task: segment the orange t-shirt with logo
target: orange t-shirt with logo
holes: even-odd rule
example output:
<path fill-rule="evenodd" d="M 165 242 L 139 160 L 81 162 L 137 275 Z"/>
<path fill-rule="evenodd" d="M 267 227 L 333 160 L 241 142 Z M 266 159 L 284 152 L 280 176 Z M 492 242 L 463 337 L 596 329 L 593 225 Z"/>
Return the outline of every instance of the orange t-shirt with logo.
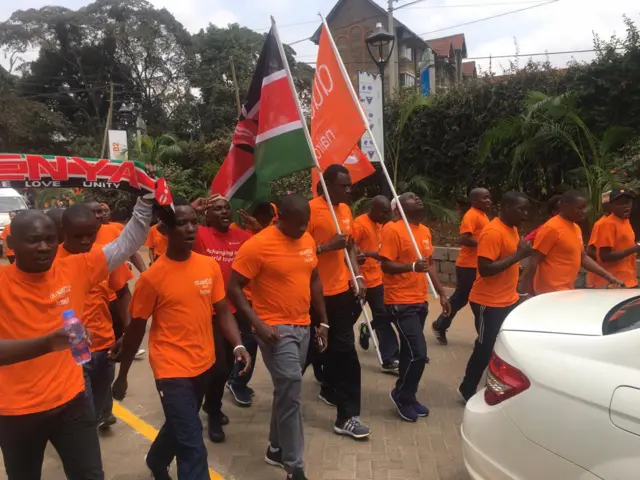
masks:
<path fill-rule="evenodd" d="M 355 243 L 362 252 L 369 251 L 379 251 L 380 247 L 382 232 L 382 225 L 375 222 L 365 213 L 355 219 L 353 225 L 353 235 Z M 379 261 L 372 258 L 367 258 L 364 264 L 360 266 L 360 271 L 364 279 L 365 288 L 374 288 L 382 284 L 382 269 Z"/>
<path fill-rule="evenodd" d="M 596 241 L 598 237 L 599 228 L 606 216 L 603 216 L 595 222 L 589 239 L 588 246 L 594 246 L 596 249 L 596 258 L 598 263 L 602 264 L 598 253 L 598 249 L 596 245 Z M 587 287 L 592 288 L 604 288 L 607 284 L 607 280 L 591 272 L 587 272 L 586 281 Z"/>
<path fill-rule="evenodd" d="M 110 222 L 110 223 L 101 225 L 96 236 L 95 245 L 107 245 L 117 239 L 123 231 L 124 227 L 123 225 L 116 222 Z M 126 269 L 127 281 L 135 277 L 133 274 L 124 263 L 119 269 L 119 272 L 124 276 Z M 109 301 L 116 300 L 117 296 L 115 291 L 109 288 Z"/>
<path fill-rule="evenodd" d="M 601 223 L 599 228 L 595 245 L 598 250 L 609 247 L 613 252 L 618 251 L 625 250 L 632 247 L 636 244 L 635 238 L 635 234 L 631 225 L 629 219 L 622 219 L 613 214 L 609 214 Z M 616 262 L 600 262 L 602 266 L 612 274 L 624 282 L 627 288 L 632 288 L 638 286 L 637 277 L 637 271 L 636 254 L 634 253 Z"/>
<path fill-rule="evenodd" d="M 111 348 L 115 343 L 115 336 L 113 328 L 113 321 L 109 309 L 109 290 L 118 291 L 128 283 L 130 272 L 124 264 L 109 274 L 107 278 L 92 287 L 88 292 L 85 301 L 84 309 L 80 312 L 76 312 L 77 316 L 91 333 L 92 343 L 90 348 L 92 352 L 102 351 Z M 63 246 L 59 246 L 55 261 L 60 261 L 72 255 Z M 102 250 L 102 246 L 94 245 L 93 250 L 97 249 Z"/>
<path fill-rule="evenodd" d="M 517 289 L 519 278 L 519 263 L 515 263 L 503 272 L 487 277 L 477 276 L 470 293 L 469 300 L 474 303 L 489 307 L 508 307 L 520 301 Z M 519 239 L 518 228 L 506 226 L 499 218 L 494 218 L 482 231 L 478 239 L 477 256 L 494 261 L 501 260 L 514 254 L 517 250 Z"/>
<path fill-rule="evenodd" d="M 428 301 L 427 282 L 425 273 L 414 272 L 399 274 L 383 274 L 384 304 L 420 304 Z M 382 242 L 380 250 L 380 255 L 392 262 L 411 264 L 419 259 L 403 221 L 396 221 L 386 224 L 382 231 Z M 410 225 L 414 237 L 417 243 L 423 258 L 427 259 L 433 255 L 432 235 L 429 228 L 421 224 L 417 226 Z"/>
<path fill-rule="evenodd" d="M 312 273 L 318 262 L 316 255 L 316 245 L 310 234 L 306 233 L 299 239 L 293 239 L 285 235 L 275 226 L 269 226 L 241 246 L 232 266 L 233 270 L 251 281 L 252 289 L 252 307 L 263 322 L 270 326 L 283 324 L 305 326 L 310 324 L 309 312 L 311 303 L 310 282 Z"/>
<path fill-rule="evenodd" d="M 106 259 L 101 249 L 95 249 L 86 254 L 73 255 L 60 260 L 56 260 L 48 271 L 40 274 L 30 274 L 18 270 L 15 264 L 0 269 L 0 338 L 12 340 L 30 339 L 50 334 L 63 327 L 63 311 L 71 309 L 79 316 L 84 310 L 88 291 L 107 277 L 109 273 Z M 31 360 L 0 367 L 0 415 L 15 416 L 41 412 L 53 409 L 70 401 L 85 389 L 82 368 L 76 364 L 69 350 L 50 353 Z"/>
<path fill-rule="evenodd" d="M 485 227 L 490 223 L 486 213 L 478 209 L 472 207 L 464 214 L 460 227 L 460 235 L 471 234 L 472 239 L 477 240 L 484 227 Z M 477 268 L 477 247 L 472 247 L 461 245 L 460 252 L 456 264 L 458 267 L 471 268 Z"/>
<path fill-rule="evenodd" d="M 558 291 L 575 289 L 575 282 L 581 266 L 583 250 L 583 243 L 581 230 L 578 225 L 557 215 L 544 224 L 537 233 L 533 248 L 545 256 L 538 266 L 534 279 L 534 293 L 539 294 Z"/>
<path fill-rule="evenodd" d="M 7 238 L 10 234 L 10 231 L 11 225 L 9 222 L 4 228 L 0 237 L 2 240 L 4 253 L 7 257 L 15 255 L 14 251 L 9 248 L 7 242 Z"/>
<path fill-rule="evenodd" d="M 136 284 L 130 305 L 130 310 L 133 318 L 147 319 L 153 315 L 149 336 L 149 346 L 150 364 L 156 379 L 173 378 L 188 378 L 198 376 L 210 368 L 215 363 L 215 351 L 212 321 L 213 305 L 225 299 L 224 281 L 218 263 L 212 258 L 192 252 L 189 259 L 181 262 L 173 261 L 165 255 L 159 258 L 151 267 L 141 274 Z"/>
<path fill-rule="evenodd" d="M 344 250 L 338 250 L 324 253 L 318 256 L 318 270 L 323 286 L 324 296 L 331 296 L 341 294 L 349 289 L 350 273 L 345 261 Z M 327 201 L 322 197 L 317 197 L 309 202 L 311 215 L 307 230 L 317 245 L 325 244 L 335 237 L 337 232 Z M 350 208 L 342 203 L 338 206 L 333 206 L 343 234 L 351 235 L 353 219 Z"/>
<path fill-rule="evenodd" d="M 149 249 L 153 249 L 154 256 L 160 256 L 165 254 L 167 249 L 168 243 L 167 237 L 158 231 L 158 226 L 157 224 L 150 228 L 147 239 L 145 244 Z"/>

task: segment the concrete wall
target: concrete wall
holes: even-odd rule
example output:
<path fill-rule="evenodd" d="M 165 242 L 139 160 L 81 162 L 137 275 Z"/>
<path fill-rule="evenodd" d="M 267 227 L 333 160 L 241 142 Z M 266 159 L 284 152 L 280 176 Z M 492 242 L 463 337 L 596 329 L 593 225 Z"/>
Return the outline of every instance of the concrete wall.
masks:
<path fill-rule="evenodd" d="M 459 248 L 447 247 L 435 247 L 433 256 L 441 282 L 446 285 L 452 286 L 456 285 L 455 263 L 458 257 L 460 250 Z M 581 271 L 576 282 L 576 288 L 582 288 L 586 286 L 586 272 Z M 640 281 L 640 261 L 638 264 L 639 279 Z M 527 264 L 525 259 L 521 264 L 522 267 Z"/>

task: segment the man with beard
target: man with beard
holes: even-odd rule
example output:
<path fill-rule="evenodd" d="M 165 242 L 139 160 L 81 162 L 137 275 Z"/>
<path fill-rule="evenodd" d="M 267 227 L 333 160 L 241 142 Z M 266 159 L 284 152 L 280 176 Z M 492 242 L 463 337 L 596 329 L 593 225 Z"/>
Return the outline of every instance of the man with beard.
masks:
<path fill-rule="evenodd" d="M 439 297 L 444 315 L 450 314 L 450 305 L 431 259 L 433 252 L 432 236 L 429 228 L 422 224 L 425 212 L 422 200 L 412 192 L 407 192 L 399 197 L 400 204 L 404 211 L 411 230 L 410 233 L 402 219 L 391 223 L 383 229 L 381 249 L 384 292 L 384 301 L 388 315 L 398 330 L 400 339 L 399 377 L 390 396 L 399 415 L 404 420 L 414 422 L 420 417 L 428 417 L 429 409 L 418 401 L 416 395 L 427 361 L 427 349 L 424 331 L 424 327 L 428 311 L 428 282 L 425 274 L 428 272 Z M 412 234 L 420 251 L 420 259 L 416 252 L 411 238 Z"/>
<path fill-rule="evenodd" d="M 517 291 L 519 276 L 519 261 L 531 255 L 531 246 L 529 242 L 520 239 L 518 230 L 527 213 L 529 202 L 524 194 L 512 191 L 504 194 L 501 200 L 499 216 L 491 221 L 484 229 L 480 235 L 477 248 L 479 276 L 474 283 L 469 298 L 475 319 L 475 325 L 478 336 L 475 342 L 473 351 L 468 361 L 464 378 L 459 388 L 460 395 L 465 403 L 473 396 L 484 371 L 487 367 L 500 329 L 505 319 L 517 305 L 520 299 Z"/>
<path fill-rule="evenodd" d="M 455 316 L 468 302 L 469 295 L 477 274 L 477 242 L 480 234 L 489 221 L 487 214 L 491 206 L 491 193 L 485 188 L 474 188 L 469 195 L 471 207 L 465 214 L 461 223 L 459 240 L 461 247 L 459 255 L 456 261 L 456 289 L 449 299 L 451 306 L 451 312 L 448 316 L 442 314 L 432 324 L 432 330 L 439 344 L 444 345 L 448 343 L 446 333 L 450 327 Z"/>
<path fill-rule="evenodd" d="M 95 421 L 86 395 L 82 369 L 67 351 L 60 351 L 62 312 L 70 309 L 79 314 L 84 310 L 87 292 L 102 281 L 138 249 L 146 237 L 151 216 L 151 204 L 139 198 L 131 220 L 119 238 L 102 248 L 93 249 L 89 253 L 74 255 L 54 262 L 58 248 L 58 235 L 53 221 L 43 213 L 31 210 L 18 213 L 7 241 L 16 254 L 16 264 L 0 269 L 0 355 L 0 441 L 8 480 L 40 479 L 45 449 L 50 440 L 60 457 L 67 477 L 71 479 L 102 480 L 104 476 Z"/>
<path fill-rule="evenodd" d="M 253 362 L 244 376 L 237 375 L 230 378 L 234 365 L 233 346 L 229 344 L 223 336 L 218 334 L 216 338 L 217 359 L 209 386 L 206 392 L 203 410 L 208 414 L 208 434 L 211 441 L 218 443 L 225 441 L 225 433 L 222 427 L 230 420 L 221 411 L 225 383 L 238 405 L 246 407 L 251 405 L 254 392 L 248 385 L 253 369 Z M 232 217 L 230 204 L 225 198 L 218 196 L 208 200 L 206 214 L 206 225 L 199 228 L 194 244 L 194 251 L 214 258 L 220 266 L 224 283 L 228 282 L 232 268 L 232 264 L 241 246 L 251 237 L 250 233 L 238 228 L 230 228 Z M 242 341 L 254 361 L 257 351 L 257 343 L 251 330 L 250 322 L 240 313 L 236 313 L 235 307 L 230 303 L 231 312 L 236 314 L 236 319 L 242 335 Z"/>
<path fill-rule="evenodd" d="M 167 226 L 168 246 L 166 253 L 138 278 L 131 303 L 131 321 L 124 337 L 121 369 L 113 388 L 114 399 L 123 400 L 128 387 L 127 375 L 137 350 L 145 335 L 148 318 L 154 317 L 149 334 L 150 361 L 166 420 L 150 448 L 145 462 L 156 480 L 169 480 L 168 469 L 173 460 L 177 457 L 178 479 L 209 480 L 207 453 L 203 440 L 199 410 L 217 357 L 214 345 L 214 333 L 212 325 L 212 314 L 218 334 L 224 335 L 232 345 L 232 354 L 249 368 L 250 357 L 241 343 L 237 325 L 226 301 L 224 283 L 219 265 L 214 259 L 192 252 L 198 228 L 197 213 L 185 200 L 174 199 L 175 214 L 171 214 L 164 210 L 158 211 L 163 223 Z"/>
<path fill-rule="evenodd" d="M 366 289 L 358 266 L 355 247 L 351 236 L 353 220 L 349 206 L 351 190 L 351 178 L 347 169 L 341 165 L 333 164 L 326 169 L 323 175 L 332 205 L 330 206 L 325 196 L 320 196 L 310 201 L 311 215 L 307 230 L 315 241 L 318 258 L 318 272 L 322 283 L 327 317 L 329 321 L 329 345 L 321 359 L 323 367 L 323 380 L 319 398 L 329 405 L 337 407 L 337 416 L 333 428 L 335 433 L 359 439 L 370 436 L 370 428 L 359 419 L 361 398 L 361 369 L 356 349 L 353 327 L 361 312 L 360 301 L 366 297 Z M 350 272 L 345 259 L 345 248 L 356 274 L 357 285 L 353 285 Z M 331 212 L 331 207 L 335 211 L 342 233 L 338 234 Z"/>

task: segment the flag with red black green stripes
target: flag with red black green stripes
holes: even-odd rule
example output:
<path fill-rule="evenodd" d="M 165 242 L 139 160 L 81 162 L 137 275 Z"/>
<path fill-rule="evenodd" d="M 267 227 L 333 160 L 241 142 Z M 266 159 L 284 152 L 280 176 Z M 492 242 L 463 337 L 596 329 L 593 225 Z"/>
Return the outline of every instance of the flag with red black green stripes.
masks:
<path fill-rule="evenodd" d="M 235 207 L 247 209 L 260 202 L 269 200 L 271 196 L 269 182 L 314 166 L 312 154 L 303 129 L 303 119 L 299 115 L 293 91 L 279 49 L 274 31 L 275 25 L 266 37 L 247 96 L 243 105 L 240 117 L 234 133 L 231 148 L 224 162 L 212 183 L 211 194 L 220 194 L 231 200 Z"/>

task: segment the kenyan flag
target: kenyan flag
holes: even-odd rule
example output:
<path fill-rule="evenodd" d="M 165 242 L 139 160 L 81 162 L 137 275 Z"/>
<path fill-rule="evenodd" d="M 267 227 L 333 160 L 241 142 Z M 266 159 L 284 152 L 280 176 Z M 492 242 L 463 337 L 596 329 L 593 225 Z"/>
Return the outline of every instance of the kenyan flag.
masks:
<path fill-rule="evenodd" d="M 239 208 L 248 209 L 253 205 L 263 201 L 270 201 L 271 195 L 268 182 L 314 166 L 312 154 L 303 129 L 303 121 L 298 112 L 294 96 L 296 92 L 291 88 L 288 75 L 279 48 L 275 24 L 267 36 L 261 52 L 249 91 L 245 100 L 239 120 L 235 130 L 230 150 L 212 184 L 211 194 L 220 194 L 231 200 L 235 209 Z"/>

